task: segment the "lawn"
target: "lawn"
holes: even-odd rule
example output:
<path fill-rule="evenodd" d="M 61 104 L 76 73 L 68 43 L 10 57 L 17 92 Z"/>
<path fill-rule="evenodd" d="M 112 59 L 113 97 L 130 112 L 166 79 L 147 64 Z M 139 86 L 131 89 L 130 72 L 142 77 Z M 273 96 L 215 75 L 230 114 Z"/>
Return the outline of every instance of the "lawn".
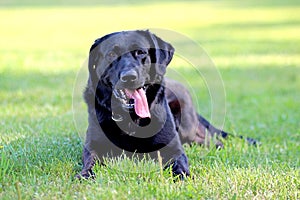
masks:
<path fill-rule="evenodd" d="M 120 3 L 86 4 L 80 0 L 60 5 L 62 1 L 39 1 L 39 5 L 34 1 L 4 0 L 0 5 L 0 164 L 0 199 L 300 199 L 300 92 L 300 3 L 296 1 L 179 1 L 130 3 Z M 81 115 L 74 116 L 72 104 L 74 85 L 85 83 L 85 75 L 78 79 L 76 74 L 84 74 L 84 64 L 87 58 L 89 47 L 96 38 L 111 32 L 121 30 L 154 28 L 158 34 L 174 32 L 196 42 L 207 54 L 210 65 L 214 64 L 222 83 L 224 102 L 213 101 L 206 80 L 196 75 L 190 64 L 177 54 L 169 67 L 169 77 L 174 72 L 182 74 L 190 81 L 198 111 L 210 119 L 212 115 L 214 106 L 226 110 L 224 129 L 235 134 L 248 136 L 259 140 L 263 144 L 258 147 L 248 146 L 243 140 L 232 138 L 224 142 L 226 148 L 219 150 L 194 146 L 185 146 L 193 178 L 175 182 L 168 171 L 160 171 L 159 163 L 146 159 L 138 161 L 123 157 L 107 160 L 107 167 L 95 167 L 97 178 L 93 181 L 80 182 L 73 179 L 74 175 L 81 170 L 82 134 L 86 124 L 84 105 Z M 83 105 L 79 98 L 82 88 L 75 87 L 75 102 Z M 176 46 L 177 52 L 190 51 L 183 44 Z M 176 42 L 176 38 L 163 37 L 167 40 Z M 209 69 L 201 68 L 204 75 Z"/>

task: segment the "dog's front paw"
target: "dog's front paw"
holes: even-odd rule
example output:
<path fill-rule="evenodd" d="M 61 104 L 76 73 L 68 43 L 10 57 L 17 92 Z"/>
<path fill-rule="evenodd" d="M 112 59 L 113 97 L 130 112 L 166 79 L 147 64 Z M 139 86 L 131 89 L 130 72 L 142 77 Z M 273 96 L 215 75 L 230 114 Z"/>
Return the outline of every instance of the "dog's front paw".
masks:
<path fill-rule="evenodd" d="M 75 175 L 75 178 L 79 180 L 84 180 L 95 179 L 95 177 L 96 177 L 94 172 L 91 170 L 87 170 L 89 171 L 83 171 L 80 173 Z"/>
<path fill-rule="evenodd" d="M 179 179 L 182 180 L 186 177 L 189 176 L 190 176 L 189 166 L 188 164 L 188 160 L 185 154 L 183 154 L 181 155 L 173 161 L 172 169 L 173 175 L 178 176 Z"/>

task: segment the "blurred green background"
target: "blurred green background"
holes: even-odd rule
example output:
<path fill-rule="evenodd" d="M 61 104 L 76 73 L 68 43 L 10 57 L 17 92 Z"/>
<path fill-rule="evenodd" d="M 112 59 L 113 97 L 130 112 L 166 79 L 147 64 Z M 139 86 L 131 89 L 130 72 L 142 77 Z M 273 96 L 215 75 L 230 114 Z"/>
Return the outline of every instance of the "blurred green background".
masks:
<path fill-rule="evenodd" d="M 162 1 L 120 1 L 46 0 L 0 0 L 0 158 L 0 197 L 7 199 L 17 198 L 19 189 L 21 197 L 43 199 L 70 199 L 87 197 L 85 191 L 91 188 L 99 193 L 89 193 L 88 198 L 137 198 L 142 196 L 148 199 L 161 198 L 184 198 L 188 196 L 199 195 L 203 198 L 213 197 L 218 198 L 273 198 L 278 197 L 294 199 L 299 198 L 299 163 L 300 75 L 300 2 L 296 0 L 280 1 Z M 190 159 L 191 168 L 196 177 L 195 182 L 188 182 L 180 187 L 144 176 L 140 179 L 148 179 L 154 188 L 141 191 L 134 176 L 121 179 L 122 175 L 110 171 L 111 175 L 100 180 L 94 185 L 73 183 L 69 178 L 80 170 L 81 142 L 73 123 L 72 104 L 73 85 L 78 71 L 87 58 L 90 46 L 96 38 L 115 31 L 147 28 L 169 29 L 185 35 L 195 41 L 204 48 L 218 69 L 223 80 L 226 93 L 226 113 L 225 130 L 258 138 L 263 144 L 259 149 L 249 149 L 237 141 L 229 141 L 224 151 L 212 151 L 209 156 L 199 159 L 197 152 L 206 150 L 201 149 L 185 148 Z M 206 117 L 210 116 L 210 97 L 203 83 L 194 76 L 189 74 L 199 102 L 198 109 Z M 174 60 L 170 67 L 187 74 L 190 72 L 181 62 Z M 127 193 L 128 182 L 132 183 L 131 193 Z M 236 183 L 236 188 L 227 187 L 232 182 Z M 79 191 L 75 195 L 73 187 Z"/>

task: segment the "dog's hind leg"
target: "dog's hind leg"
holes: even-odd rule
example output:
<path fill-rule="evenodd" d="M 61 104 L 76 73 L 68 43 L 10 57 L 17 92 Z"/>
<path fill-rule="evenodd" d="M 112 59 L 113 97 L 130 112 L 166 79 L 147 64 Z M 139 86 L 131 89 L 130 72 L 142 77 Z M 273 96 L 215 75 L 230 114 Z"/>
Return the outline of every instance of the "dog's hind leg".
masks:
<path fill-rule="evenodd" d="M 196 138 L 198 137 L 202 137 L 200 136 L 204 135 L 199 132 L 207 130 L 210 134 L 210 135 L 214 137 L 226 139 L 230 136 L 234 137 L 238 137 L 241 139 L 245 139 L 248 143 L 248 144 L 256 146 L 257 145 L 259 145 L 259 142 L 256 140 L 248 137 L 240 136 L 236 136 L 230 133 L 228 133 L 215 127 L 203 117 L 199 114 L 197 114 L 198 119 L 199 123 L 198 129 L 199 133 L 196 133 Z M 217 148 L 218 146 L 218 141 L 216 144 Z"/>

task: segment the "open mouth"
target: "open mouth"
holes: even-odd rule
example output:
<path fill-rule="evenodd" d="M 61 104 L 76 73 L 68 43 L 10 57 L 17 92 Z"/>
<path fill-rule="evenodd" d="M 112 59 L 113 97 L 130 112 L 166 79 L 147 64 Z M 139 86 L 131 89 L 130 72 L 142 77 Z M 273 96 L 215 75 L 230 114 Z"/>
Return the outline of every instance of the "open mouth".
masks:
<path fill-rule="evenodd" d="M 126 89 L 128 88 L 120 89 L 114 89 L 113 92 L 114 96 L 121 102 L 123 108 L 128 111 L 128 110 L 133 109 L 138 116 L 142 118 L 150 118 L 150 113 L 147 99 L 146 94 L 146 87 L 145 86 L 135 89 Z"/>

